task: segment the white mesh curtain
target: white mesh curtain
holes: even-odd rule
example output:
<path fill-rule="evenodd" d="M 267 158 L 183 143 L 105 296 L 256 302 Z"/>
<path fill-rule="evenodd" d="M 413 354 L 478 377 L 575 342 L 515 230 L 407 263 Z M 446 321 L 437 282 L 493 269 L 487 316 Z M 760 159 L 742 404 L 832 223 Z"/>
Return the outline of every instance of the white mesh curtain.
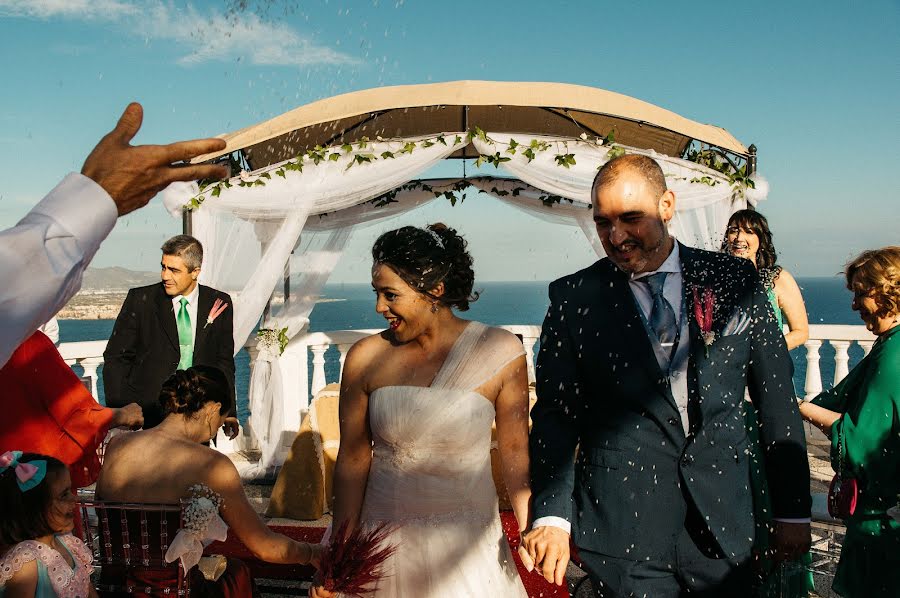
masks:
<path fill-rule="evenodd" d="M 465 134 L 445 133 L 446 139 L 463 138 L 460 143 L 436 144 L 407 153 L 401 152 L 408 139 L 370 142 L 365 149 L 341 154 L 337 160 L 325 160 L 315 165 L 307 159 L 301 172 L 288 172 L 286 177 L 273 175 L 283 164 L 276 164 L 245 176 L 249 182 L 267 172 L 270 177 L 263 186 L 240 187 L 238 177 L 232 180 L 233 187 L 223 189 L 218 197 L 207 196 L 202 205 L 193 211 L 193 233 L 203 244 L 209 257 L 205 262 L 200 279 L 205 284 L 219 288 L 241 288 L 236 298 L 234 333 L 236 350 L 243 346 L 257 322 L 310 215 L 337 211 L 364 203 L 404 184 L 465 145 Z M 170 186 L 163 200 L 170 211 L 178 211 L 196 192 L 195 185 Z M 354 164 L 357 154 L 379 154 L 392 152 L 394 159 L 381 159 L 363 164 Z"/>
<path fill-rule="evenodd" d="M 492 155 L 498 152 L 511 160 L 502 163 L 501 167 L 523 181 L 544 192 L 573 200 L 583 205 L 590 205 L 590 189 L 598 168 L 607 161 L 608 147 L 584 140 L 546 136 L 518 135 L 487 132 L 487 141 L 476 137 L 472 142 L 480 153 Z M 667 185 L 676 193 L 676 212 L 669 229 L 685 244 L 710 250 L 718 250 L 728 218 L 734 211 L 748 207 L 748 196 L 755 202 L 765 198 L 765 193 L 737 193 L 721 173 L 695 163 L 658 154 L 651 150 L 642 150 L 628 147 L 626 152 L 647 155 L 657 160 L 666 176 Z M 590 216 L 574 210 L 573 216 L 599 256 L 603 256 Z M 551 149 L 535 153 L 532 161 L 521 152 L 533 139 L 548 144 Z M 574 154 L 577 163 L 566 168 L 557 164 L 556 155 Z M 513 154 L 507 152 L 511 138 L 523 145 Z M 533 206 L 528 211 L 538 216 L 543 210 L 531 202 L 526 202 Z M 559 208 L 566 209 L 565 203 L 547 208 L 548 214 Z M 691 182 L 705 177 L 716 183 L 712 185 L 701 182 Z M 515 202 L 507 197 L 499 198 L 508 203 Z"/>

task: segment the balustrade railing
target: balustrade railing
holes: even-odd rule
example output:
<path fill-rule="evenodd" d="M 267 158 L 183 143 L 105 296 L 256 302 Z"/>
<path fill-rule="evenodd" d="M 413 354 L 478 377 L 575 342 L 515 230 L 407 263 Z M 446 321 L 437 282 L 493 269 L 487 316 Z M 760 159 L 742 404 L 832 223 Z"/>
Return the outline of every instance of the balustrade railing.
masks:
<path fill-rule="evenodd" d="M 828 343 L 835 349 L 833 384 L 835 385 L 845 377 L 849 370 L 849 351 L 853 343 L 857 343 L 861 346 L 864 356 L 868 354 L 872 347 L 876 337 L 863 326 L 855 325 L 810 325 L 810 337 L 804 345 L 806 350 L 806 371 L 804 387 L 804 400 L 810 400 L 823 391 L 823 387 L 820 363 L 820 350 L 824 342 Z"/>
<path fill-rule="evenodd" d="M 339 381 L 347 353 L 356 341 L 379 330 L 343 330 L 330 332 L 314 332 L 299 334 L 292 339 L 280 359 L 285 401 L 283 411 L 285 415 L 284 428 L 287 436 L 298 430 L 312 398 L 329 383 Z M 875 338 L 864 326 L 842 325 L 810 325 L 810 339 L 805 344 L 806 373 L 803 391 L 805 399 L 809 400 L 823 390 L 821 359 L 820 351 L 825 343 L 830 344 L 835 349 L 833 383 L 837 383 L 847 375 L 850 365 L 850 349 L 854 343 L 860 344 L 864 355 L 871 350 Z M 92 394 L 95 398 L 99 397 L 98 387 L 99 369 L 102 364 L 106 340 L 62 343 L 58 350 L 69 365 L 83 367 L 83 376 L 89 380 Z M 529 382 L 535 381 L 534 352 L 540 333 L 540 327 L 531 325 L 510 325 L 502 327 L 521 337 L 526 352 Z M 252 370 L 256 353 L 254 338 L 244 346 L 250 355 L 250 366 Z M 337 367 L 329 367 L 328 351 L 332 348 L 337 349 Z M 239 446 L 253 446 L 252 430 L 249 436 Z M 238 397 L 239 401 L 246 401 L 246 397 Z"/>

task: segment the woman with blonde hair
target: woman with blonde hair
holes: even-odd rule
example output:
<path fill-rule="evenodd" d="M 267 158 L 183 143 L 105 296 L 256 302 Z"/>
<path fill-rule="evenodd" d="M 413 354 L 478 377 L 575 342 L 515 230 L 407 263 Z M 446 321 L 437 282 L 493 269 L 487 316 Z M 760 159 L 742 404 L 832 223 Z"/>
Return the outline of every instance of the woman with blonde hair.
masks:
<path fill-rule="evenodd" d="M 808 402 L 799 404 L 801 416 L 821 429 L 832 441 L 831 464 L 842 480 L 844 504 L 849 505 L 855 498 L 855 508 L 847 507 L 843 515 L 847 530 L 832 588 L 843 597 L 895 597 L 900 589 L 900 523 L 886 513 L 900 501 L 900 331 L 900 246 L 890 246 L 881 249 L 865 251 L 849 263 L 845 271 L 847 286 L 853 293 L 852 308 L 859 313 L 867 328 L 877 336 L 872 350 L 839 384 Z"/>

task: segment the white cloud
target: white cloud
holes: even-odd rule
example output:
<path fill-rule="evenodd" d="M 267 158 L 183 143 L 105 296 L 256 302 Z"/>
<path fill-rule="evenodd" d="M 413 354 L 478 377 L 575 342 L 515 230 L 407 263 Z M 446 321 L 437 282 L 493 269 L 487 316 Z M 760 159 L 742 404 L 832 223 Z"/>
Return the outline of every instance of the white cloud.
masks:
<path fill-rule="evenodd" d="M 94 20 L 115 21 L 125 16 L 137 14 L 139 10 L 135 5 L 117 0 L 0 0 L 0 15 L 8 16 L 47 19 L 58 17 L 69 18 L 78 18 L 84 20 Z"/>
<path fill-rule="evenodd" d="M 353 57 L 317 43 L 310 37 L 302 35 L 283 23 L 269 22 L 252 13 L 232 13 L 228 16 L 214 12 L 202 13 L 190 5 L 180 9 L 167 2 L 128 2 L 121 0 L 0 0 L 0 16 L 22 17 L 48 20 L 56 18 L 87 21 L 103 21 L 116 24 L 129 34 L 138 34 L 148 39 L 172 42 L 184 54 L 176 61 L 185 66 L 214 61 L 231 61 L 242 58 L 253 64 L 264 65 L 297 66 L 353 64 L 359 62 Z"/>
<path fill-rule="evenodd" d="M 229 60 L 243 56 L 253 64 L 307 66 L 317 64 L 346 64 L 356 62 L 352 57 L 316 43 L 310 38 L 302 36 L 285 24 L 264 21 L 252 13 L 228 17 L 222 14 L 204 15 L 192 7 L 176 12 L 170 6 L 160 3 L 153 7 L 140 24 L 141 32 L 152 38 L 172 40 L 190 48 L 190 52 L 178 61 L 182 64 L 194 64 L 214 60 Z"/>

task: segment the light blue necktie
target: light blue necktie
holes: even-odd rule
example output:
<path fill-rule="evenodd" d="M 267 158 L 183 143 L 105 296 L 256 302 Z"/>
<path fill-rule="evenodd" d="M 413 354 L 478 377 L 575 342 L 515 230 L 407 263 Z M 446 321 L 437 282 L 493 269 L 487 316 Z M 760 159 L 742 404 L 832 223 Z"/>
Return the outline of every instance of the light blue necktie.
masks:
<path fill-rule="evenodd" d="M 181 297 L 180 301 L 181 305 L 176 320 L 180 351 L 180 360 L 177 367 L 178 370 L 185 370 L 192 366 L 193 348 L 193 336 L 190 317 L 187 307 L 189 302 L 187 298 Z"/>
<path fill-rule="evenodd" d="M 677 335 L 676 322 L 674 311 L 670 303 L 663 295 L 663 290 L 667 272 L 657 272 L 640 280 L 648 285 L 652 299 L 652 306 L 648 321 L 650 327 L 654 332 L 661 345 L 671 346 L 675 341 Z"/>

